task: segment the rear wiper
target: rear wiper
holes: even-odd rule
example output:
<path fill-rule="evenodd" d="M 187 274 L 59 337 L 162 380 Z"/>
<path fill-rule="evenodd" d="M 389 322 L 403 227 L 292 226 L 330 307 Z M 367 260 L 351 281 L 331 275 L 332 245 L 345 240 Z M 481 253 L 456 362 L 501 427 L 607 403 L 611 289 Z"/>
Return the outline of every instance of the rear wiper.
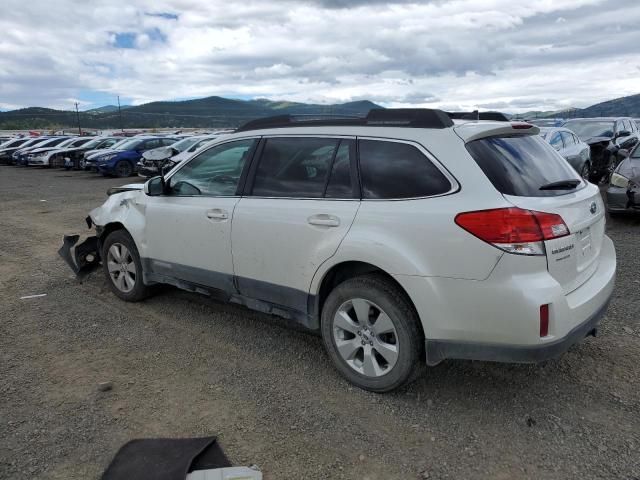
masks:
<path fill-rule="evenodd" d="M 539 190 L 568 190 L 575 189 L 581 182 L 581 180 L 575 179 L 566 179 L 568 180 L 563 180 L 549 183 L 544 185 L 539 188 Z"/>

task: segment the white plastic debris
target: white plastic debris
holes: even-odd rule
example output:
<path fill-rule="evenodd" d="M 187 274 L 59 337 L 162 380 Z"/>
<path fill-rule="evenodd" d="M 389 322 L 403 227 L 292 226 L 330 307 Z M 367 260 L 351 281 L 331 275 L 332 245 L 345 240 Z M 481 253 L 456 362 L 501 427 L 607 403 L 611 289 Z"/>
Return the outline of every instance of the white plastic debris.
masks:
<path fill-rule="evenodd" d="M 21 300 L 28 299 L 43 297 L 47 295 L 48 294 L 36 294 L 34 295 L 29 295 L 21 297 L 20 298 Z"/>
<path fill-rule="evenodd" d="M 226 467 L 228 468 L 223 468 L 193 471 L 187 475 L 186 480 L 262 480 L 262 474 L 260 471 L 246 467 Z"/>

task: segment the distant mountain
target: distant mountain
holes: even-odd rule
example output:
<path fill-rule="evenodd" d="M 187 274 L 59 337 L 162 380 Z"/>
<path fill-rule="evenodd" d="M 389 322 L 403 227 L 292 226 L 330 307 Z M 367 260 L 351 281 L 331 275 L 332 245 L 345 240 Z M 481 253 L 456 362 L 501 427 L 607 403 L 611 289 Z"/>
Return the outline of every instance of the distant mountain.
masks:
<path fill-rule="evenodd" d="M 256 118 L 285 114 L 315 114 L 366 115 L 371 108 L 383 108 L 369 101 L 361 101 L 330 105 L 309 104 L 283 101 L 272 101 L 264 99 L 252 100 L 239 100 L 213 96 L 199 99 L 172 102 L 168 101 L 161 101 L 123 108 L 120 116 L 117 107 L 111 105 L 79 113 L 81 125 L 86 128 L 104 129 L 113 128 L 146 128 L 178 127 L 195 128 L 234 127 Z M 76 112 L 33 107 L 5 112 L 0 112 L 0 129 L 55 128 L 77 126 Z"/>
<path fill-rule="evenodd" d="M 587 117 L 612 116 L 626 116 L 640 118 L 640 94 L 622 97 L 599 103 L 583 109 L 579 111 L 580 115 L 578 116 Z"/>
<path fill-rule="evenodd" d="M 86 110 L 85 109 L 84 113 L 104 113 L 117 112 L 118 110 L 118 106 L 116 105 L 108 105 L 100 107 Z M 121 105 L 120 108 L 123 109 L 129 108 L 132 106 L 128 105 Z"/>
<path fill-rule="evenodd" d="M 573 108 L 557 111 L 533 111 L 515 115 L 512 117 L 521 118 L 589 118 L 598 117 L 621 116 L 640 118 L 640 94 L 617 98 L 600 103 L 584 108 Z"/>

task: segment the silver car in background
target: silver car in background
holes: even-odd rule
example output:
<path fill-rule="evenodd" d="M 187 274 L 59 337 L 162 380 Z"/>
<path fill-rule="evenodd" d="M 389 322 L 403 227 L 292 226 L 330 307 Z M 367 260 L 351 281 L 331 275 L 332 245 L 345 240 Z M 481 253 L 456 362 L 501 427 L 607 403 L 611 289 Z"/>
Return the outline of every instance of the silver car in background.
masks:
<path fill-rule="evenodd" d="M 569 129 L 561 127 L 540 127 L 540 136 L 544 139 L 568 161 L 573 167 L 583 178 L 588 179 L 591 167 L 590 156 L 590 147 Z"/>

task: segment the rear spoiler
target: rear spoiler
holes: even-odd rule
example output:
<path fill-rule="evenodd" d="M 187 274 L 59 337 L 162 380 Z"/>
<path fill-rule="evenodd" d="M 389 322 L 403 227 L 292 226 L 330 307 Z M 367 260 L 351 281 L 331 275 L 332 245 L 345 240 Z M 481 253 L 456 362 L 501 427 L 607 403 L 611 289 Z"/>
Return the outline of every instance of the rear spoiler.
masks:
<path fill-rule="evenodd" d="M 447 115 L 453 120 L 467 120 L 474 121 L 481 120 L 498 121 L 502 121 L 506 122 L 510 120 L 507 116 L 500 112 L 491 111 L 485 112 L 480 112 L 477 110 L 470 112 L 447 112 Z"/>
<path fill-rule="evenodd" d="M 539 127 L 525 122 L 514 122 L 466 123 L 454 126 L 454 130 L 459 137 L 466 143 L 479 139 L 488 137 L 497 136 L 528 135 L 537 135 L 540 131 Z"/>

